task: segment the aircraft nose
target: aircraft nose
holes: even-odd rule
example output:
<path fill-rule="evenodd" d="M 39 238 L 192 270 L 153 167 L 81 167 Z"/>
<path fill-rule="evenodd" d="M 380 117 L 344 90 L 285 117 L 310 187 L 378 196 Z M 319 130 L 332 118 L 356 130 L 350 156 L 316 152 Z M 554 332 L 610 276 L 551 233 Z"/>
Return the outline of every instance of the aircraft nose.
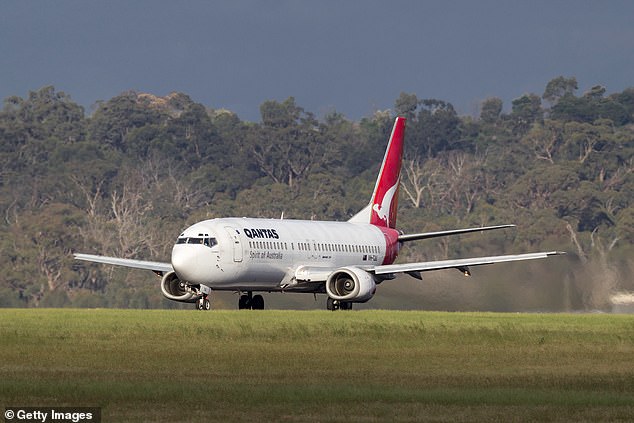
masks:
<path fill-rule="evenodd" d="M 209 258 L 206 253 L 208 253 L 208 247 L 197 245 L 178 244 L 173 247 L 172 251 L 171 260 L 172 266 L 181 280 L 197 283 L 203 283 L 208 282 L 209 277 L 208 270 L 211 264 Z"/>

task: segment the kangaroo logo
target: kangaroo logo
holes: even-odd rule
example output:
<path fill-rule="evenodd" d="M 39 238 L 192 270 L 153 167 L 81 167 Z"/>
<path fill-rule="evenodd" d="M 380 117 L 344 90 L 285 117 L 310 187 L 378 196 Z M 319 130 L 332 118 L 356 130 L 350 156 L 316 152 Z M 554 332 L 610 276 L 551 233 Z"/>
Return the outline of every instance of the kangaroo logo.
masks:
<path fill-rule="evenodd" d="M 389 226 L 389 220 L 392 202 L 399 184 L 398 180 L 395 185 L 388 190 L 386 192 L 382 200 L 380 206 L 377 202 L 373 205 L 372 209 L 376 214 L 380 220 L 384 220 Z"/>

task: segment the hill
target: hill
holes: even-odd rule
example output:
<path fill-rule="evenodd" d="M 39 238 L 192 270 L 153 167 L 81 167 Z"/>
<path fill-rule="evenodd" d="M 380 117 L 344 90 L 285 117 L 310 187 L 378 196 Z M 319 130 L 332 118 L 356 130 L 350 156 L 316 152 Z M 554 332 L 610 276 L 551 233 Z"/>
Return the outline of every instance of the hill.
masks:
<path fill-rule="evenodd" d="M 518 230 L 416 243 L 401 252 L 401 260 L 423 260 L 556 249 L 572 252 L 570 261 L 545 267 L 506 267 L 504 272 L 477 272 L 474 282 L 483 301 L 470 304 L 477 309 L 510 309 L 498 297 L 503 294 L 521 310 L 608 310 L 611 292 L 634 290 L 634 205 L 634 88 L 608 95 L 600 85 L 578 96 L 575 78 L 553 78 L 542 95 L 526 94 L 513 101 L 509 114 L 496 97 L 482 101 L 480 117 L 458 116 L 452 105 L 439 99 L 420 99 L 414 94 L 400 93 L 393 111 L 380 111 L 355 123 L 334 111 L 318 119 L 290 98 L 261 104 L 261 122 L 246 122 L 230 111 L 211 109 L 178 92 L 162 97 L 130 91 L 98 104 L 90 116 L 66 94 L 49 87 L 5 99 L 0 116 L 0 204 L 4 215 L 0 225 L 0 307 L 117 307 L 150 308 L 173 306 L 161 299 L 154 276 L 73 262 L 73 251 L 166 261 L 175 237 L 187 225 L 204 218 L 240 216 L 346 220 L 367 202 L 395 113 L 407 117 L 406 154 L 400 201 L 399 228 L 407 232 L 517 222 Z M 412 308 L 421 301 L 402 298 L 391 303 Z M 468 305 L 435 305 L 447 309 L 472 307 Z M 457 290 L 469 290 L 451 279 Z"/>

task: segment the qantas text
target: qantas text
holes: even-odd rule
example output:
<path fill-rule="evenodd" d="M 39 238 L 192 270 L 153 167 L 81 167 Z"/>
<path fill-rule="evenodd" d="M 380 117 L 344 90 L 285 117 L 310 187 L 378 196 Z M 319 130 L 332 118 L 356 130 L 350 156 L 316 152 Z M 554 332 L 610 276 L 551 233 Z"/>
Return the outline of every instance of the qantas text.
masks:
<path fill-rule="evenodd" d="M 279 239 L 279 235 L 277 233 L 275 229 L 244 229 L 244 232 L 247 237 L 252 239 L 255 238 L 278 239 Z"/>

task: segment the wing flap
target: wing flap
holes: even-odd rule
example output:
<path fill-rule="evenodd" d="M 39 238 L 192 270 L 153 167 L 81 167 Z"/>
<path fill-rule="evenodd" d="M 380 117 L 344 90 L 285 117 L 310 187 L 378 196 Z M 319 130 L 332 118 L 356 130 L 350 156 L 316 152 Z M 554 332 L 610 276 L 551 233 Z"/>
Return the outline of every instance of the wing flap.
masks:
<path fill-rule="evenodd" d="M 170 263 L 137 260 L 112 257 L 86 254 L 74 254 L 74 258 L 78 260 L 114 265 L 146 270 L 150 270 L 156 272 L 169 272 L 174 270 Z"/>
<path fill-rule="evenodd" d="M 497 263 L 538 259 L 541 259 L 556 255 L 562 255 L 566 253 L 553 250 L 552 252 L 543 252 L 514 255 L 509 255 L 485 257 L 462 259 L 400 264 L 374 266 L 373 272 L 378 275 L 394 273 L 406 273 L 410 274 L 414 272 L 421 272 L 453 268 L 459 269 L 471 266 L 485 265 Z"/>

